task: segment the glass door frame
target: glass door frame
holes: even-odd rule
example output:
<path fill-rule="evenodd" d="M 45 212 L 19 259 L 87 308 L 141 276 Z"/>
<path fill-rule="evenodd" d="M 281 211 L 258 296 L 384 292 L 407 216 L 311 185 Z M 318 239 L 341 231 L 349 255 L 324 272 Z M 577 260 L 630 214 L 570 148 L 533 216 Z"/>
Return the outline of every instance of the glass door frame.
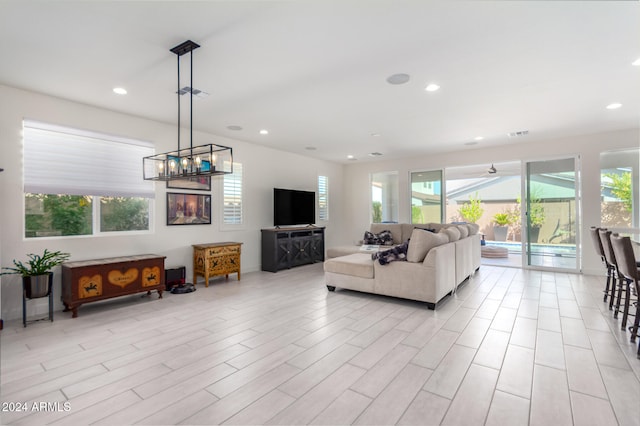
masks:
<path fill-rule="evenodd" d="M 582 246 L 581 241 L 582 204 L 581 175 L 581 166 L 580 155 L 574 154 L 575 155 L 554 156 L 554 157 L 534 159 L 522 159 L 521 202 L 521 223 L 523 224 L 522 241 L 522 269 L 562 272 L 580 273 L 582 269 L 581 250 Z M 530 209 L 529 176 L 530 178 L 529 168 L 530 164 L 535 163 L 559 160 L 569 160 L 570 158 L 574 163 L 574 175 L 575 225 L 575 245 L 576 259 L 574 268 L 557 267 L 531 264 L 530 221 L 529 211 Z"/>

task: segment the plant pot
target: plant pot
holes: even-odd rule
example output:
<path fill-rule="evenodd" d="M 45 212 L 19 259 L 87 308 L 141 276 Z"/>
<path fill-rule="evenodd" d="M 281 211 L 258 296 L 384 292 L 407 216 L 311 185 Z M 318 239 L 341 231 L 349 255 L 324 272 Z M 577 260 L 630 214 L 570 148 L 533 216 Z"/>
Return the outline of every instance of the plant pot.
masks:
<path fill-rule="evenodd" d="M 495 226 L 493 227 L 494 235 L 494 240 L 497 241 L 506 241 L 508 232 L 508 226 Z"/>
<path fill-rule="evenodd" d="M 44 275 L 27 276 L 23 277 L 23 288 L 25 292 L 25 296 L 30 299 L 44 297 L 48 296 L 51 288 L 52 283 L 53 273 L 43 274 Z"/>
<path fill-rule="evenodd" d="M 530 243 L 537 243 L 539 238 L 540 226 L 534 226 L 529 228 L 529 235 Z"/>

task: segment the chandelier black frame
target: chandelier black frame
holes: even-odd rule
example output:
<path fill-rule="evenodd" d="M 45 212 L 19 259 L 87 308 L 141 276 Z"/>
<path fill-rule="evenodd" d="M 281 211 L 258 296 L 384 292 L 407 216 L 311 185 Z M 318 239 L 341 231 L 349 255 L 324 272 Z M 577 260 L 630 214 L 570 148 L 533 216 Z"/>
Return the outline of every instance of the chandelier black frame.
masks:
<path fill-rule="evenodd" d="M 220 175 L 233 173 L 233 155 L 231 147 L 214 144 L 208 144 L 193 147 L 193 50 L 201 46 L 190 40 L 188 40 L 169 50 L 177 55 L 177 67 L 178 87 L 177 91 L 178 101 L 178 146 L 176 150 L 143 158 L 143 176 L 144 180 L 166 181 L 191 177 Z M 190 85 L 188 89 L 190 96 L 190 143 L 188 148 L 181 149 L 181 117 L 180 98 L 185 92 L 180 86 L 180 59 L 185 53 L 190 53 Z"/>

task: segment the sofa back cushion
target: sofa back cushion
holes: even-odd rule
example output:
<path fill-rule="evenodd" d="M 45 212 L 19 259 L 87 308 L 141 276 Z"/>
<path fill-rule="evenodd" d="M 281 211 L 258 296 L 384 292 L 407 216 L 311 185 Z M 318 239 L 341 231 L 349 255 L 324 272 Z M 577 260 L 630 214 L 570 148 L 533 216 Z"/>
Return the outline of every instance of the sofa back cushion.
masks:
<path fill-rule="evenodd" d="M 457 227 L 453 226 L 451 226 L 443 229 L 441 232 L 446 233 L 449 237 L 449 241 L 452 242 L 459 240 L 461 236 L 460 232 Z"/>
<path fill-rule="evenodd" d="M 435 233 L 419 228 L 415 228 L 412 233 L 409 242 L 407 254 L 407 261 L 412 262 L 423 262 L 426 256 L 431 249 L 449 242 L 448 238 L 446 235 Z"/>
<path fill-rule="evenodd" d="M 439 232 L 443 229 L 451 226 L 453 226 L 449 224 L 435 223 L 428 223 L 424 225 L 424 227 L 435 230 L 435 232 Z"/>
<path fill-rule="evenodd" d="M 460 232 L 460 239 L 465 238 L 469 236 L 469 229 L 467 225 L 466 224 L 456 225 L 457 228 Z"/>
<path fill-rule="evenodd" d="M 466 226 L 468 227 L 469 231 L 469 235 L 474 235 L 478 234 L 479 230 L 479 225 L 474 223 L 467 223 Z"/>

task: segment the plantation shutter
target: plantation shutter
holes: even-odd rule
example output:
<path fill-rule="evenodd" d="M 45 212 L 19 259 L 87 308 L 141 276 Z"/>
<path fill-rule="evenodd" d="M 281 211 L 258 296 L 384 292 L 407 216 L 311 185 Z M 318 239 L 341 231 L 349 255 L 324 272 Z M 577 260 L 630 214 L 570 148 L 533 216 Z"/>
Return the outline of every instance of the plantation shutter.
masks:
<path fill-rule="evenodd" d="M 242 184 L 243 180 L 243 168 L 241 163 L 233 162 L 233 174 L 224 174 L 223 191 L 223 223 L 237 225 L 243 223 L 243 213 L 242 209 L 243 199 L 242 200 L 243 192 Z"/>
<path fill-rule="evenodd" d="M 320 175 L 318 177 L 318 202 L 319 220 L 323 220 L 325 221 L 329 220 L 328 192 L 328 177 Z"/>

